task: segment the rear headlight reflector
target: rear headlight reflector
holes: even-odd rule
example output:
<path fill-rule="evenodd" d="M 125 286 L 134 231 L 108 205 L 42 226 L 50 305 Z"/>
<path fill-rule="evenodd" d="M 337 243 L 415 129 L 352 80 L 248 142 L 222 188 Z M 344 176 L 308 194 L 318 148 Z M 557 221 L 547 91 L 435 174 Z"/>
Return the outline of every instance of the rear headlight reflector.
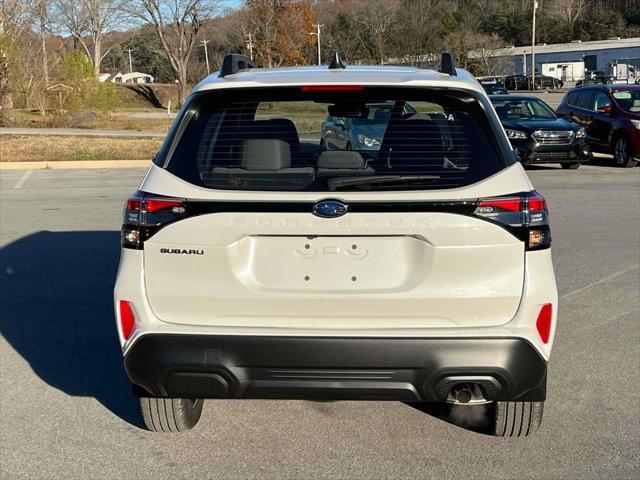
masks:
<path fill-rule="evenodd" d="M 120 322 L 122 334 L 125 340 L 129 339 L 134 329 L 135 321 L 135 316 L 131 305 L 128 301 L 120 300 L 119 304 L 119 308 Z"/>
<path fill-rule="evenodd" d="M 536 327 L 540 337 L 543 343 L 547 344 L 550 338 L 551 329 L 552 323 L 552 304 L 548 303 L 543 305 L 539 313 L 536 323 Z"/>

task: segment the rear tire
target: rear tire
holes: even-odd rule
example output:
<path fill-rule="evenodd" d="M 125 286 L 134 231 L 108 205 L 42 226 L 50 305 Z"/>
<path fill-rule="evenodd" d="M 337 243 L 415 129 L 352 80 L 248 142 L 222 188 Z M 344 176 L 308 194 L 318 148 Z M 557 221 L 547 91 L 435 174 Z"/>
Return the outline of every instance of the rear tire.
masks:
<path fill-rule="evenodd" d="M 494 423 L 495 427 L 494 432 L 494 436 L 505 437 L 523 437 L 530 436 L 538 430 L 541 424 L 543 415 L 544 402 L 495 402 Z"/>
<path fill-rule="evenodd" d="M 198 422 L 201 415 L 203 404 L 203 399 L 192 400 L 188 399 L 168 398 L 140 397 L 139 400 L 142 416 L 147 429 L 154 432 L 173 433 L 182 432 L 192 429 Z"/>
<path fill-rule="evenodd" d="M 563 169 L 570 169 L 574 170 L 579 168 L 581 165 L 581 163 L 562 163 L 560 164 Z"/>
<path fill-rule="evenodd" d="M 613 153 L 617 166 L 624 168 L 629 168 L 634 167 L 638 162 L 632 158 L 631 152 L 630 141 L 623 135 L 619 135 L 615 140 L 613 144 Z"/>

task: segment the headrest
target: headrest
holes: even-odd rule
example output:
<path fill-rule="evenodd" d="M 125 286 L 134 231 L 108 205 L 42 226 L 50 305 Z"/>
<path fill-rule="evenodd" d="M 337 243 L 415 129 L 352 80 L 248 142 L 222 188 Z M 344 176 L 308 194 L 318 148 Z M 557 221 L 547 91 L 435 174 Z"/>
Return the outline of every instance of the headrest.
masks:
<path fill-rule="evenodd" d="M 241 160 L 241 167 L 247 170 L 279 170 L 291 167 L 291 156 L 290 147 L 288 143 L 282 140 L 274 139 L 250 139 L 243 141 L 242 155 Z"/>
<path fill-rule="evenodd" d="M 280 139 L 289 143 L 295 150 L 299 145 L 299 138 L 297 130 L 294 123 L 290 119 L 282 118 L 273 118 L 271 119 L 257 120 L 244 124 L 239 138 L 250 139 Z"/>
<path fill-rule="evenodd" d="M 365 169 L 365 162 L 360 153 L 353 151 L 324 151 L 317 160 L 317 168 L 340 169 Z"/>

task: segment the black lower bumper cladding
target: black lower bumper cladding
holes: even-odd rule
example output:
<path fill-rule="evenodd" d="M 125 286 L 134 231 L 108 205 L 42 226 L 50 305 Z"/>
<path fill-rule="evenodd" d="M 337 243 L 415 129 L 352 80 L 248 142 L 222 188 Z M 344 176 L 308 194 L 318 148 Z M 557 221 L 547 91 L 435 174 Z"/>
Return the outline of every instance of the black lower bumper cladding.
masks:
<path fill-rule="evenodd" d="M 445 401 L 450 390 L 455 384 L 473 382 L 479 384 L 488 400 L 545 401 L 547 363 L 526 340 L 515 338 L 390 338 L 232 336 L 148 334 L 139 338 L 124 357 L 125 369 L 138 395 L 181 398 L 326 399 L 360 400 Z"/>
<path fill-rule="evenodd" d="M 512 140 L 520 158 L 523 163 L 583 163 L 592 160 L 592 155 L 586 142 L 584 141 L 577 141 L 569 145 L 552 145 L 538 144 L 533 140 Z"/>

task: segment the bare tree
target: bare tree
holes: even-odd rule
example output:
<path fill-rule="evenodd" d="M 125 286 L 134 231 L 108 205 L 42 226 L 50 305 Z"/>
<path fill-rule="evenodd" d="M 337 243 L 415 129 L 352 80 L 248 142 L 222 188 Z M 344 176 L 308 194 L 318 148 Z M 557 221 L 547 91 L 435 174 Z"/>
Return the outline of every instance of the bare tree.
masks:
<path fill-rule="evenodd" d="M 205 20 L 209 19 L 218 11 L 219 0 L 137 0 L 134 13 L 145 21 L 153 25 L 176 76 L 179 102 L 183 102 L 186 95 L 187 86 L 189 61 L 193 53 L 196 38 Z"/>
<path fill-rule="evenodd" d="M 124 7 L 131 2 L 124 0 L 55 0 L 56 13 L 63 30 L 68 31 L 81 46 L 92 63 L 96 77 L 100 72 L 100 65 L 105 56 L 109 53 L 110 48 L 104 49 L 103 42 L 109 33 L 127 24 L 127 11 Z"/>
<path fill-rule="evenodd" d="M 482 73 L 486 75 L 494 75 L 499 73 L 503 73 L 510 61 L 503 58 L 498 57 L 497 54 L 505 45 L 504 41 L 498 34 L 489 34 L 477 33 L 470 38 L 473 45 L 473 51 L 469 52 L 469 57 L 473 57 L 480 65 Z"/>
<path fill-rule="evenodd" d="M 15 80 L 15 72 L 19 65 L 19 36 L 31 27 L 33 8 L 33 0 L 1 0 L 0 5 L 0 116 L 4 116 L 6 112 L 13 108 L 13 92 Z"/>
<path fill-rule="evenodd" d="M 354 33 L 359 39 L 364 50 L 369 52 L 370 57 L 381 64 L 385 61 L 386 50 L 393 38 L 396 32 L 395 28 L 397 19 L 398 12 L 397 3 L 389 0 L 370 0 L 354 14 L 354 19 L 358 27 Z"/>
<path fill-rule="evenodd" d="M 587 6 L 587 0 L 552 0 L 552 8 L 567 24 L 574 25 L 584 12 Z"/>
<path fill-rule="evenodd" d="M 400 13 L 399 25 L 400 29 L 398 44 L 401 59 L 414 65 L 422 63 L 427 55 L 441 49 L 439 30 L 443 0 L 404 0 Z"/>
<path fill-rule="evenodd" d="M 48 2 L 45 0 L 39 0 L 37 18 L 38 16 L 38 27 L 40 35 L 43 75 L 43 80 L 46 86 L 49 82 L 49 70 L 47 50 L 47 42 L 46 44 L 49 26 L 49 15 Z"/>

